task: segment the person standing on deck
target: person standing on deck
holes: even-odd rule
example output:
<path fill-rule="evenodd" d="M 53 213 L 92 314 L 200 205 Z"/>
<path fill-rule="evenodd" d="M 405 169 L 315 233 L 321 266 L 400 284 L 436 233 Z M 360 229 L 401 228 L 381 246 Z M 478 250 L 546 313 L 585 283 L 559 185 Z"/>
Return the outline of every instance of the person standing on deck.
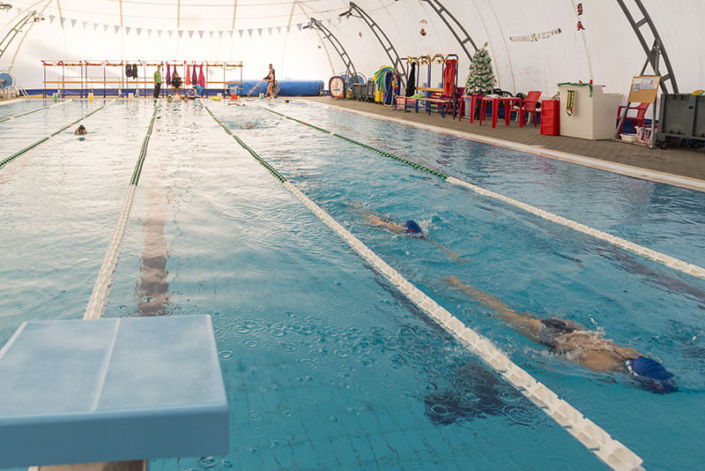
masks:
<path fill-rule="evenodd" d="M 269 64 L 269 69 L 268 73 L 264 78 L 268 83 L 266 92 L 265 97 L 275 98 L 275 92 L 274 94 L 275 84 L 275 70 L 272 64 Z"/>
<path fill-rule="evenodd" d="M 154 74 L 154 97 L 156 100 L 159 96 L 161 85 L 161 79 L 162 81 L 161 72 L 161 67 L 159 64 Z"/>

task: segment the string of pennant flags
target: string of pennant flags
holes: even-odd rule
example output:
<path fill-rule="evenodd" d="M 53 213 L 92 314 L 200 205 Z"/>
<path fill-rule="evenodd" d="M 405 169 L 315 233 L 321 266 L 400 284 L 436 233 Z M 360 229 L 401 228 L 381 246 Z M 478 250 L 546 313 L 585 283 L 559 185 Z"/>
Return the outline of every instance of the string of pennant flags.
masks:
<path fill-rule="evenodd" d="M 232 29 L 218 30 L 193 30 L 171 29 L 160 29 L 126 26 L 85 21 L 73 18 L 53 15 L 48 15 L 49 23 L 57 21 L 64 27 L 69 26 L 73 28 L 80 27 L 84 29 L 92 28 L 94 32 L 101 29 L 104 32 L 112 31 L 116 34 L 123 30 L 126 35 L 135 34 L 138 36 L 145 32 L 149 38 L 154 34 L 159 37 L 165 34 L 170 38 L 176 33 L 179 38 L 183 38 L 184 34 L 190 39 L 196 36 L 201 39 L 205 36 L 212 38 L 217 35 L 218 38 L 222 38 L 225 34 L 231 38 L 236 34 L 242 38 L 246 33 L 250 38 L 254 34 L 261 36 L 265 33 L 271 35 L 275 33 L 289 32 L 294 28 L 288 25 L 259 28 Z M 306 23 L 295 23 L 296 30 L 301 31 L 303 27 Z M 332 25 L 335 20 L 327 19 L 328 25 Z M 337 23 L 341 23 L 341 18 L 337 18 Z"/>

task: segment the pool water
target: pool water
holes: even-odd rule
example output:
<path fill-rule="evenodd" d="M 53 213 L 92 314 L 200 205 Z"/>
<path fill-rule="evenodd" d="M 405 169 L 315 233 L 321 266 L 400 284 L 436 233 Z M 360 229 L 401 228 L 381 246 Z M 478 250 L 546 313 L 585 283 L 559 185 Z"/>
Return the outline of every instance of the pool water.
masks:
<path fill-rule="evenodd" d="M 137 192 L 105 316 L 211 314 L 230 406 L 230 452 L 227 456 L 152 460 L 152 469 L 518 469 L 605 469 L 596 457 L 435 324 L 375 272 L 218 126 L 200 103 L 161 103 Z M 470 327 L 491 339 L 516 362 L 645 460 L 645 467 L 659 469 L 693 468 L 705 458 L 698 436 L 705 413 L 705 348 L 703 322 L 705 283 L 450 184 L 344 141 L 271 114 L 251 101 L 243 107 L 207 102 L 214 114 L 287 178 L 408 279 Z M 114 228 L 152 111 L 152 102 L 115 102 L 86 120 L 86 141 L 64 132 L 0 169 L 0 244 L 8 249 L 0 255 L 0 344 L 26 319 L 81 318 Z M 304 103 L 272 104 L 276 109 L 512 197 L 703 266 L 705 195 L 453 138 Z M 568 363 L 507 327 L 489 310 L 443 281 L 451 275 L 515 308 L 543 317 L 562 316 L 599 330 L 617 342 L 659 359 L 677 376 L 680 392 L 661 397 L 636 388 L 620 374 L 597 374 Z M 45 135 L 103 104 L 69 103 L 1 124 L 0 132 L 16 140 L 2 141 L 0 158 Z M 418 219 L 431 239 L 461 255 L 458 261 L 430 242 L 397 235 L 365 222 L 363 207 L 397 221 Z"/>

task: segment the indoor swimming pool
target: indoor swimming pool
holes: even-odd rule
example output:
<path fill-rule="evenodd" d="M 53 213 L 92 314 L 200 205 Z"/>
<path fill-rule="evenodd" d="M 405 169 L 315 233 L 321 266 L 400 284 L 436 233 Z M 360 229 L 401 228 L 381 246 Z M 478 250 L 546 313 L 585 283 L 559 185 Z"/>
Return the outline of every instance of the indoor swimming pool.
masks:
<path fill-rule="evenodd" d="M 641 458 L 646 469 L 689 469 L 705 459 L 699 436 L 705 414 L 705 328 L 705 280 L 532 214 L 520 208 L 482 195 L 338 137 L 333 132 L 429 168 L 697 266 L 705 266 L 705 194 L 504 149 L 366 117 L 302 101 L 246 101 L 237 106 L 207 101 L 159 102 L 105 311 L 105 317 L 211 314 L 230 408 L 230 453 L 226 456 L 152 460 L 150 469 L 607 469 L 597 456 L 430 317 L 324 223 L 247 150 L 220 127 L 218 121 L 384 261 L 468 327 L 491 340 L 518 365 Z M 0 118 L 51 106 L 0 124 L 0 161 L 86 115 L 87 136 L 81 141 L 70 128 L 0 166 L 0 343 L 4 344 L 24 320 L 82 318 L 119 218 L 155 107 L 152 101 L 73 101 L 68 103 L 37 100 L 0 106 Z M 448 281 L 452 278 L 523 313 L 569 319 L 662 362 L 675 376 L 680 390 L 664 396 L 640 389 L 623 373 L 595 373 L 566 360 L 507 326 L 497 313 Z M 392 223 L 417 220 L 427 237 L 416 238 L 373 224 L 374 215 Z M 321 127 L 325 133 L 270 111 Z"/>

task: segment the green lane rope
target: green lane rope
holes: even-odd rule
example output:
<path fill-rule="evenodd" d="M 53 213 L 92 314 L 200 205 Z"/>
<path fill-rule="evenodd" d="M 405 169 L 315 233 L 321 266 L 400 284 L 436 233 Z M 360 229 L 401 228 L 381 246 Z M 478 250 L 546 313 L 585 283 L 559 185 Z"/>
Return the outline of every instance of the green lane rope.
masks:
<path fill-rule="evenodd" d="M 147 132 L 143 141 L 141 149 L 138 160 L 131 179 L 130 184 L 135 186 L 138 184 L 141 174 L 142 169 L 146 156 L 149 142 L 153 129 L 158 107 L 156 100 L 155 101 L 154 108 L 150 123 Z"/>
<path fill-rule="evenodd" d="M 50 138 L 64 131 L 72 126 L 105 108 L 106 104 L 87 114 L 46 137 L 43 138 L 18 151 L 1 161 L 0 162 L 0 168 L 4 167 L 8 163 L 30 150 L 36 147 L 46 141 Z"/>
<path fill-rule="evenodd" d="M 393 159 L 410 166 L 418 170 L 432 174 L 444 180 L 445 180 L 449 177 L 442 172 L 429 168 L 394 154 L 361 142 L 356 140 L 333 132 L 275 111 L 268 108 L 264 108 L 265 110 L 285 118 L 313 128 L 325 133 L 329 134 L 353 144 L 355 144 L 385 157 Z"/>
<path fill-rule="evenodd" d="M 278 172 L 277 170 L 261 157 L 243 141 L 236 135 L 214 115 L 212 111 L 205 105 L 203 106 L 210 115 L 224 130 L 228 134 L 232 137 L 246 150 L 263 166 L 276 178 L 283 183 L 287 181 L 285 177 Z"/>
<path fill-rule="evenodd" d="M 11 116 L 1 119 L 0 118 L 0 123 L 16 118 L 19 118 L 48 108 L 54 105 L 48 105 L 43 107 L 42 107 L 23 113 Z"/>

